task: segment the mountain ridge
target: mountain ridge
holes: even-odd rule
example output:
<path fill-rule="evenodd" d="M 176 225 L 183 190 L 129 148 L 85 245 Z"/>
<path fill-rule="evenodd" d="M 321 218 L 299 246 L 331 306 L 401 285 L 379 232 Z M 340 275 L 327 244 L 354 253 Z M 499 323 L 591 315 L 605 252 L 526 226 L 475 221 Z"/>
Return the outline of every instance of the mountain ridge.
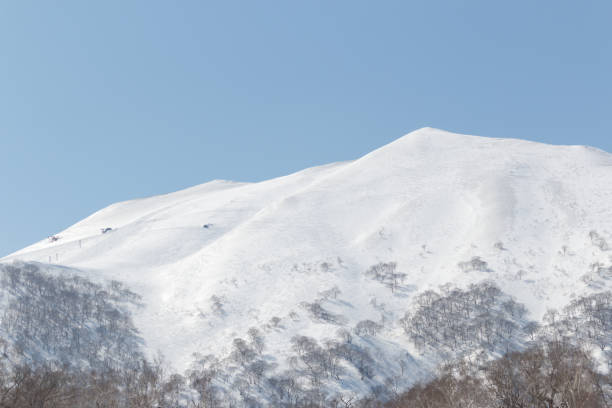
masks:
<path fill-rule="evenodd" d="M 611 254 L 594 246 L 589 232 L 611 240 L 612 212 L 606 204 L 612 199 L 612 154 L 579 146 L 554 146 L 517 139 L 497 139 L 461 135 L 424 127 L 355 160 L 319 166 L 258 183 L 215 181 L 168 194 L 113 204 L 57 234 L 58 241 L 42 241 L 1 259 L 3 263 L 16 259 L 71 266 L 92 277 L 120 280 L 142 296 L 146 305 L 134 318 L 150 351 L 161 350 L 180 367 L 187 366 L 192 352 L 204 349 L 219 355 L 229 352 L 232 338 L 243 335 L 250 326 L 262 327 L 275 316 L 286 326 L 282 332 L 269 331 L 270 348 L 282 356 L 287 353 L 290 333 L 304 333 L 322 340 L 337 326 L 309 319 L 300 304 L 313 302 L 321 292 L 336 286 L 344 293 L 329 309 L 352 325 L 363 319 L 379 320 L 381 312 L 371 305 L 384 299 L 385 318 L 396 322 L 417 294 L 450 282 L 461 287 L 490 279 L 527 306 L 534 318 L 539 319 L 549 307 L 562 307 L 573 296 L 593 290 L 586 280 L 592 263 L 612 264 Z M 369 267 L 381 262 L 395 262 L 407 278 L 400 291 L 390 292 L 389 288 L 364 276 Z M 401 349 L 413 350 L 397 323 L 389 323 L 382 336 L 390 345 L 381 352 L 387 357 Z M 485 270 L 465 271 L 459 267 L 475 257 L 488 264 Z M 223 315 L 216 313 L 213 298 L 221 299 Z M 602 287 L 610 287 L 610 282 L 602 278 Z M 102 235 L 102 228 L 113 228 Z"/>

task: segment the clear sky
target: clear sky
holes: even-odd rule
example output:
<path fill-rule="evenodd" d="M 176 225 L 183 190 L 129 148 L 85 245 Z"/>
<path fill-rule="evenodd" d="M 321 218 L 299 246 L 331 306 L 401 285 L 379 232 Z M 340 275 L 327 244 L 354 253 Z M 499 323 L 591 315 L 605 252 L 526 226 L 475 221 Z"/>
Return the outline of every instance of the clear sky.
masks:
<path fill-rule="evenodd" d="M 113 202 L 173 191 L 215 179 L 256 181 L 286 174 L 313 165 L 356 158 L 415 129 L 430 126 L 457 132 L 497 137 L 515 137 L 557 144 L 589 144 L 612 152 L 612 1 L 335 1 L 130 1 L 45 1 L 9 0 L 0 2 L 0 233 L 0 257 L 54 233 Z"/>

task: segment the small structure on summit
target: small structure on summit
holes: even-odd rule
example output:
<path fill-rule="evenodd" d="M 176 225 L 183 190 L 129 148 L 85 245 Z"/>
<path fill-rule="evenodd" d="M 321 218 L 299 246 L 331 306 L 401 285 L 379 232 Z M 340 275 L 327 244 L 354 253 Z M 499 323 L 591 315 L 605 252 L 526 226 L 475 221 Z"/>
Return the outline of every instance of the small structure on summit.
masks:
<path fill-rule="evenodd" d="M 209 229 L 214 225 L 212 224 L 205 224 L 204 223 L 203 228 L 208 229 Z"/>

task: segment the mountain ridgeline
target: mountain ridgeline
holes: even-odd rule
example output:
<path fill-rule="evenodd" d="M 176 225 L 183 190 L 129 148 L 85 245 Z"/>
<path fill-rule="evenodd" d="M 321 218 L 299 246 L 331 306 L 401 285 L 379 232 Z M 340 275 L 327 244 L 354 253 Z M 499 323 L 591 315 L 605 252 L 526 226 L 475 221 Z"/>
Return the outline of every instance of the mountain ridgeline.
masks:
<path fill-rule="evenodd" d="M 611 407 L 612 321 L 612 154 L 583 146 L 553 146 L 512 139 L 490 139 L 422 128 L 357 160 L 313 168 L 258 184 L 215 181 L 174 193 L 111 205 L 66 229 L 0 260 L 2 365 L 0 406 L 219 407 L 432 407 L 470 406 Z"/>

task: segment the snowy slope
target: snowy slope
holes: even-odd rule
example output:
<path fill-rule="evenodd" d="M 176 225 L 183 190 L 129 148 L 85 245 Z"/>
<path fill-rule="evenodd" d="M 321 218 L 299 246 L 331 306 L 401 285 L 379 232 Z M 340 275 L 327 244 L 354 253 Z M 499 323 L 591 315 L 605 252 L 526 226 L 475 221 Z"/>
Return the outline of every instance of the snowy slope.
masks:
<path fill-rule="evenodd" d="M 553 146 L 512 139 L 495 139 L 461 135 L 423 127 L 357 160 L 308 169 L 288 176 L 257 183 L 215 181 L 175 193 L 111 205 L 57 234 L 59 241 L 44 240 L 2 259 L 3 263 L 18 259 L 71 266 L 98 278 L 118 279 L 143 296 L 144 307 L 134 317 L 150 351 L 161 350 L 179 370 L 189 364 L 193 352 L 222 355 L 230 350 L 232 338 L 243 337 L 251 325 L 265 329 L 267 352 L 277 356 L 277 363 L 283 366 L 291 336 L 300 333 L 321 339 L 332 335 L 338 326 L 310 319 L 299 302 L 312 302 L 320 292 L 337 285 L 342 293 L 326 307 L 345 318 L 349 328 L 362 319 L 380 320 L 383 312 L 388 323 L 380 336 L 384 359 L 411 347 L 397 321 L 410 306 L 413 295 L 448 282 L 461 286 L 489 278 L 529 307 L 532 317 L 538 320 L 548 307 L 563 307 L 571 297 L 611 283 L 592 274 L 593 264 L 612 265 L 612 252 L 597 248 L 589 234 L 592 230 L 612 244 L 612 154 L 584 146 Z M 370 265 L 394 260 L 407 276 L 404 286 L 395 293 L 363 274 Z M 476 256 L 488 263 L 490 272 L 463 272 L 457 265 Z M 215 313 L 211 296 L 221 298 L 222 310 Z M 265 326 L 274 315 L 282 319 L 278 328 Z M 114 230 L 102 235 L 100 230 L 108 226 Z"/>

